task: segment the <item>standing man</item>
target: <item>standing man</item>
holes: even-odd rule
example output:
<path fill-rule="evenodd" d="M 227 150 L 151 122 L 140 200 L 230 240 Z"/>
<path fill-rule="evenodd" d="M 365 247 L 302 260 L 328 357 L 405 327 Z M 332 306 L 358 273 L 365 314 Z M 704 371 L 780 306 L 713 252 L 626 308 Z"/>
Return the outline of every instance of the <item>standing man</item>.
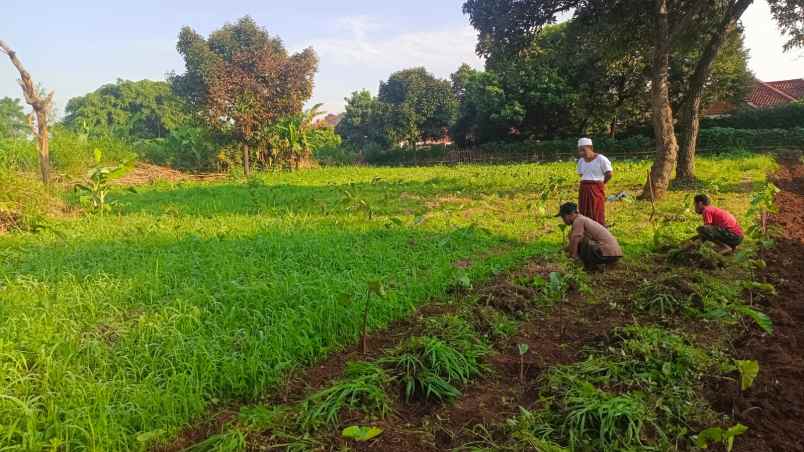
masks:
<path fill-rule="evenodd" d="M 697 229 L 698 235 L 693 239 L 702 242 L 710 241 L 724 248 L 723 251 L 734 251 L 743 240 L 744 234 L 742 229 L 733 215 L 725 210 L 712 206 L 709 197 L 702 194 L 700 194 L 694 197 L 695 211 L 702 216 L 704 225 Z"/>
<path fill-rule="evenodd" d="M 560 207 L 558 217 L 562 218 L 565 224 L 571 226 L 571 230 L 567 252 L 571 258 L 580 259 L 588 269 L 593 269 L 602 264 L 614 264 L 624 255 L 618 242 L 611 232 L 600 224 L 578 212 L 577 206 L 573 203 L 566 203 Z"/>
<path fill-rule="evenodd" d="M 594 151 L 592 139 L 587 138 L 581 138 L 578 143 L 578 148 L 580 156 L 577 167 L 577 171 L 581 178 L 579 194 L 579 211 L 583 215 L 606 227 L 605 202 L 606 204 L 605 185 L 611 180 L 613 173 L 612 164 L 608 158 Z"/>

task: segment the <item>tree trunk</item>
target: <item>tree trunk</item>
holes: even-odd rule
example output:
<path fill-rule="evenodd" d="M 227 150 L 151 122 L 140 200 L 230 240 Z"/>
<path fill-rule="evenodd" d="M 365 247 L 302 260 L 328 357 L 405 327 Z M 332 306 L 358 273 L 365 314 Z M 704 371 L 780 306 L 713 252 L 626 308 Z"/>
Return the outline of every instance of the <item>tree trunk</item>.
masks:
<path fill-rule="evenodd" d="M 250 177 L 250 148 L 248 144 L 244 144 L 243 147 L 243 157 L 244 173 L 245 177 Z"/>
<path fill-rule="evenodd" d="M 651 178 L 645 186 L 641 198 L 646 199 L 650 197 L 650 185 L 652 184 L 656 199 L 663 197 L 667 190 L 677 158 L 678 148 L 674 129 L 672 108 L 669 97 L 669 61 L 671 49 L 668 14 L 668 0 L 655 0 L 657 9 L 655 43 L 652 67 L 652 97 L 651 101 L 656 142 L 656 157 L 651 170 Z"/>
<path fill-rule="evenodd" d="M 49 135 L 47 114 L 46 110 L 41 112 L 36 112 L 37 122 L 37 135 L 40 160 L 40 172 L 43 183 L 47 185 L 49 182 L 49 171 L 50 167 L 49 150 Z"/>
<path fill-rule="evenodd" d="M 14 51 L 4 42 L 0 39 L 0 52 L 4 53 L 9 56 L 12 63 L 20 74 L 20 78 L 19 83 L 22 89 L 26 102 L 33 108 L 36 119 L 36 127 L 34 131 L 37 137 L 37 142 L 39 150 L 40 162 L 40 171 L 43 183 L 48 185 L 49 181 L 50 160 L 49 162 L 48 123 L 48 115 L 51 108 L 54 95 L 52 91 L 46 96 L 42 97 L 39 93 L 30 75 L 24 67 Z"/>
<path fill-rule="evenodd" d="M 695 157 L 700 126 L 700 107 L 702 102 L 706 81 L 711 73 L 714 62 L 727 37 L 735 30 L 736 24 L 753 0 L 739 0 L 726 13 L 720 25 L 708 42 L 698 62 L 688 85 L 688 92 L 680 108 L 679 127 L 681 129 L 678 165 L 675 177 L 680 180 L 691 180 L 695 178 Z"/>

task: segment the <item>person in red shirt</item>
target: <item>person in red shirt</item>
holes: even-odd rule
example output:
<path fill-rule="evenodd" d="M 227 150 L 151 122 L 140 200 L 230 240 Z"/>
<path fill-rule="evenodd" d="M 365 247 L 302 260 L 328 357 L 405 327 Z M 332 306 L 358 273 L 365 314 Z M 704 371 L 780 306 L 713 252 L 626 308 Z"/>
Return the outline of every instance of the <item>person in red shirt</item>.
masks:
<path fill-rule="evenodd" d="M 703 242 L 710 241 L 734 251 L 743 241 L 744 233 L 734 216 L 726 210 L 720 209 L 711 205 L 710 199 L 705 195 L 701 194 L 694 197 L 695 211 L 702 216 L 704 225 L 697 229 L 698 235 L 696 239 Z"/>

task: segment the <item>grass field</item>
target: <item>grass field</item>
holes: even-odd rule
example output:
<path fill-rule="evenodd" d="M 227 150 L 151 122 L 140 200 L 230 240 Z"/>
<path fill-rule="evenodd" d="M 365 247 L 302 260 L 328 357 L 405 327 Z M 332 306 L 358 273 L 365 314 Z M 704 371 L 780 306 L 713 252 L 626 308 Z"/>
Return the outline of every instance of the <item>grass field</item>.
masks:
<path fill-rule="evenodd" d="M 403 316 L 469 277 L 473 282 L 510 267 L 530 255 L 556 253 L 563 238 L 553 214 L 560 200 L 574 200 L 577 182 L 571 162 L 542 165 L 480 166 L 392 169 L 348 167 L 261 175 L 249 182 L 231 181 L 138 187 L 136 194 L 121 190 L 111 195 L 121 203 L 111 214 L 58 221 L 53 232 L 0 235 L 0 448 L 115 451 L 136 449 L 154 438 L 168 438 L 212 404 L 234 399 L 252 399 L 268 392 L 291 368 L 309 365 L 333 350 L 358 340 L 362 308 L 371 282 L 380 280 L 389 292 L 384 302 L 373 307 L 369 323 L 375 329 Z M 739 154 L 699 159 L 698 172 L 719 205 L 744 215 L 753 184 L 763 181 L 774 164 L 768 156 Z M 609 220 L 631 260 L 650 249 L 653 242 L 649 202 L 627 201 L 609 204 Z M 676 237 L 692 233 L 698 221 L 687 209 L 692 191 L 676 190 L 658 204 L 658 210 L 675 218 L 663 231 Z M 649 162 L 615 162 L 617 172 L 608 192 L 639 192 Z M 549 190 L 549 200 L 542 205 L 539 195 Z M 461 269 L 460 261 L 472 262 L 468 270 Z"/>

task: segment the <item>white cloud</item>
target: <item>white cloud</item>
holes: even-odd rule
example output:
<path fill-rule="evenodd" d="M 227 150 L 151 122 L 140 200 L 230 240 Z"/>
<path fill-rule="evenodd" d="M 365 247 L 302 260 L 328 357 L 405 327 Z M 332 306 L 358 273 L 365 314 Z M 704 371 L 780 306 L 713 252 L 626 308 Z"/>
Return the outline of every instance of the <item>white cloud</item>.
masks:
<path fill-rule="evenodd" d="M 422 66 L 439 78 L 446 78 L 463 63 L 482 68 L 483 62 L 475 53 L 476 31 L 468 25 L 459 26 L 438 30 L 421 30 L 392 34 L 389 26 L 368 16 L 355 16 L 338 19 L 339 35 L 315 40 L 311 44 L 321 58 L 320 71 L 316 78 L 317 84 L 313 102 L 322 102 L 329 111 L 341 111 L 344 103 L 342 99 L 350 93 L 360 89 L 368 89 L 375 93 L 380 80 L 387 79 L 392 72 L 406 68 Z"/>

